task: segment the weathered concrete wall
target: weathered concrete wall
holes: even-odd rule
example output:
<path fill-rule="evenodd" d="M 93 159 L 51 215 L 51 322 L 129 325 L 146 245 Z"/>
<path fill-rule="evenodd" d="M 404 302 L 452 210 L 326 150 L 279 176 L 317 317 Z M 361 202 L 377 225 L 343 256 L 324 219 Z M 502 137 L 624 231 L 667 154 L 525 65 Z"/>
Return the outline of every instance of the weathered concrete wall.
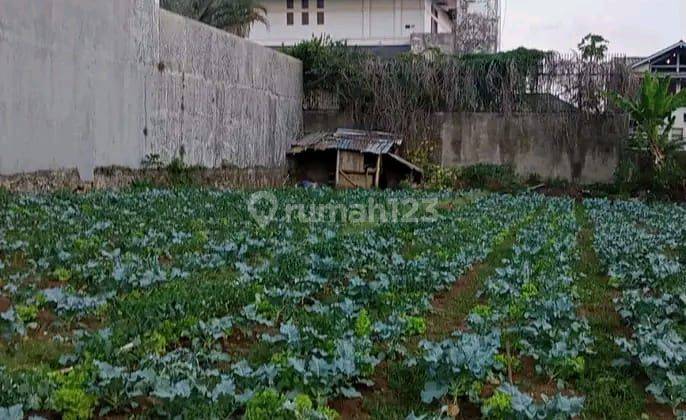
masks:
<path fill-rule="evenodd" d="M 413 33 L 410 41 L 411 47 L 411 51 L 416 54 L 421 54 L 433 49 L 436 49 L 445 54 L 454 54 L 456 47 L 456 33 L 444 33 L 440 34 L 428 33 Z"/>
<path fill-rule="evenodd" d="M 213 167 L 229 165 L 241 168 L 284 166 L 287 144 L 299 135 L 302 122 L 302 67 L 298 61 L 247 41 L 160 10 L 157 0 L 0 0 L 0 176 L 35 171 L 77 168 L 82 178 L 92 179 L 95 168 L 117 165 L 136 169 L 147 154 L 159 154 L 165 160 L 184 154 L 185 163 Z"/>
<path fill-rule="evenodd" d="M 158 86 L 153 92 L 152 102 L 159 106 L 152 113 L 150 133 L 145 143 L 146 154 L 157 153 L 167 160 L 184 153 L 186 163 L 208 167 L 216 167 L 228 165 L 242 167 L 268 167 L 283 166 L 289 143 L 295 140 L 302 127 L 302 64 L 297 60 L 253 43 L 171 13 L 160 10 L 160 53 L 158 67 Z"/>
<path fill-rule="evenodd" d="M 557 178 L 583 183 L 610 182 L 618 163 L 623 139 L 627 138 L 628 122 L 624 117 L 605 117 L 586 119 L 574 114 L 525 114 L 506 117 L 500 114 L 480 113 L 456 113 L 436 116 L 442 120 L 441 136 L 442 152 L 442 165 L 446 167 L 468 166 L 480 163 L 512 164 L 520 175 L 536 174 L 544 178 Z"/>
<path fill-rule="evenodd" d="M 500 114 L 484 113 L 439 113 L 432 116 L 435 133 L 428 135 L 439 143 L 440 163 L 445 167 L 462 167 L 481 163 L 500 164 L 512 164 L 518 173 L 523 176 L 534 174 L 550 179 L 557 178 L 582 183 L 610 182 L 618 162 L 623 142 L 628 136 L 628 121 L 622 117 L 605 117 L 594 119 L 582 119 L 579 115 L 562 113 L 510 115 L 506 117 Z M 306 111 L 304 115 L 304 133 L 333 130 L 340 128 L 362 128 L 355 124 L 351 116 L 344 112 Z"/>
<path fill-rule="evenodd" d="M 137 166 L 140 162 L 145 111 L 144 88 L 148 64 L 154 56 L 152 39 L 156 6 L 152 1 L 130 0 L 107 1 L 51 0 L 0 0 L 0 175 L 58 168 L 77 168 L 83 177 L 90 178 L 95 166 L 117 163 L 128 166 Z"/>
<path fill-rule="evenodd" d="M 363 129 L 365 128 L 354 123 L 352 115 L 343 111 L 304 111 L 304 119 L 303 128 L 304 134 L 308 134 L 323 131 L 333 131 L 339 128 L 358 129 Z"/>

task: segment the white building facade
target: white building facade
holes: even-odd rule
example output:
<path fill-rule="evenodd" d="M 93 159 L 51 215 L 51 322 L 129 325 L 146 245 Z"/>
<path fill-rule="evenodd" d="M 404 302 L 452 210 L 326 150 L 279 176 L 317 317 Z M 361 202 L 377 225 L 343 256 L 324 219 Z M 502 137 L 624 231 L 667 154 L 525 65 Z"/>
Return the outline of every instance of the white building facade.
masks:
<path fill-rule="evenodd" d="M 454 30 L 454 19 L 457 0 L 448 1 L 426 0 L 264 0 L 260 3 L 267 9 L 268 26 L 260 23 L 254 25 L 248 38 L 269 47 L 290 46 L 313 37 L 330 36 L 333 40 L 345 41 L 350 45 L 370 47 L 384 47 L 409 48 L 411 35 L 415 33 L 448 33 Z"/>

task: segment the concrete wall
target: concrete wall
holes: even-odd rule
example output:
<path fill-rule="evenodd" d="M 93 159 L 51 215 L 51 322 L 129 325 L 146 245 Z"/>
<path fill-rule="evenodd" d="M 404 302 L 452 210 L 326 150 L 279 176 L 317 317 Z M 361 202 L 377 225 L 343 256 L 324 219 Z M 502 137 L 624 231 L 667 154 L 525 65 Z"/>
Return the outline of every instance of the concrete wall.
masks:
<path fill-rule="evenodd" d="M 145 85 L 152 72 L 155 55 L 153 37 L 156 21 L 155 4 L 138 0 L 96 1 L 62 0 L 0 0 L 0 128 L 0 175 L 41 170 L 77 167 L 83 177 L 90 178 L 95 166 L 116 164 L 136 167 L 140 162 L 145 121 Z"/>
<path fill-rule="evenodd" d="M 365 129 L 354 122 L 353 116 L 349 113 L 342 111 L 305 111 L 303 128 L 304 134 L 309 134 L 324 131 L 334 131 L 339 128 L 358 129 Z"/>
<path fill-rule="evenodd" d="M 410 44 L 412 53 L 418 54 L 422 54 L 430 50 L 437 50 L 445 54 L 456 54 L 456 33 L 441 33 L 437 34 L 427 33 L 416 33 L 411 36 Z"/>
<path fill-rule="evenodd" d="M 457 167 L 485 163 L 514 165 L 517 173 L 524 176 L 533 174 L 552 179 L 558 178 L 582 183 L 610 182 L 618 162 L 622 144 L 628 133 L 628 121 L 622 117 L 605 117 L 594 119 L 582 119 L 577 115 L 553 114 L 528 114 L 516 115 L 506 118 L 501 114 L 479 113 L 458 113 L 437 116 L 442 120 L 441 130 L 442 166 L 447 167 Z"/>
<path fill-rule="evenodd" d="M 580 183 L 611 182 L 621 151 L 621 146 L 628 135 L 628 121 L 622 117 L 609 117 L 585 120 L 574 114 L 569 115 L 560 113 L 511 115 L 507 117 L 500 114 L 484 113 L 446 113 L 432 115 L 432 123 L 435 128 L 435 137 L 440 150 L 440 164 L 449 168 L 467 166 L 483 163 L 494 164 L 512 164 L 518 174 L 525 176 L 536 174 L 545 179 L 564 179 Z M 346 128 L 362 128 L 354 123 L 352 116 L 344 112 L 318 111 L 306 111 L 304 117 L 304 131 L 308 133 Z"/>
<path fill-rule="evenodd" d="M 186 163 L 214 167 L 224 164 L 242 167 L 279 167 L 285 165 L 285 151 L 290 141 L 297 137 L 301 128 L 302 68 L 298 61 L 252 43 L 160 10 L 157 0 L 0 0 L 0 141 L 0 175 L 37 171 L 77 168 L 82 178 L 91 180 L 95 168 L 115 165 L 138 168 L 146 154 L 159 154 L 166 160 L 185 152 Z"/>
<path fill-rule="evenodd" d="M 165 160 L 185 152 L 186 163 L 209 167 L 228 166 L 249 167 L 282 167 L 289 144 L 299 136 L 302 122 L 302 63 L 292 58 L 177 15 L 162 10 L 160 16 L 160 54 L 155 88 L 150 101 L 158 106 L 150 116 L 150 133 L 145 142 L 145 153 L 160 153 Z"/>

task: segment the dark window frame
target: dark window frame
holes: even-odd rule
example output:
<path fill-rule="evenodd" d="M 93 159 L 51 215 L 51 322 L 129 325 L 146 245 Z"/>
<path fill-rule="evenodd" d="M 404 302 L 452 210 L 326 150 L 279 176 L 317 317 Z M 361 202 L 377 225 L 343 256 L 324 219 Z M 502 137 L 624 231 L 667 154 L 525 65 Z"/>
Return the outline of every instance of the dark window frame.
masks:
<path fill-rule="evenodd" d="M 317 0 L 317 8 L 320 9 L 324 9 L 325 7 L 325 0 Z"/>
<path fill-rule="evenodd" d="M 302 9 L 309 9 L 309 0 L 302 0 Z"/>
<path fill-rule="evenodd" d="M 294 26 L 294 13 L 292 12 L 288 12 L 286 15 L 286 25 L 289 26 Z"/>
<path fill-rule="evenodd" d="M 317 13 L 317 25 L 325 25 L 325 16 L 324 12 L 320 12 L 322 11 L 318 12 Z"/>
<path fill-rule="evenodd" d="M 291 10 L 294 9 L 294 1 L 296 0 L 286 0 L 286 8 L 287 10 Z"/>
<path fill-rule="evenodd" d="M 301 22 L 303 26 L 308 26 L 309 24 L 309 12 L 302 12 L 301 17 Z"/>

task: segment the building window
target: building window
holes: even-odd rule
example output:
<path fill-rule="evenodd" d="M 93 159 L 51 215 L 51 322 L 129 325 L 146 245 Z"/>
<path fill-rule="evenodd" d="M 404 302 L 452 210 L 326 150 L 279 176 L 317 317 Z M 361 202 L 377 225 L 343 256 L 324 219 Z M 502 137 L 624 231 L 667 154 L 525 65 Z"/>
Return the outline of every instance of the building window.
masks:
<path fill-rule="evenodd" d="M 325 6 L 325 1 L 323 0 L 317 0 L 317 8 L 319 9 L 323 9 Z"/>
<path fill-rule="evenodd" d="M 302 0 L 302 9 L 308 9 L 309 7 L 309 0 Z"/>
<path fill-rule="evenodd" d="M 318 12 L 317 15 L 317 24 L 320 25 L 324 25 L 325 23 L 325 19 L 324 12 Z"/>
<path fill-rule="evenodd" d="M 294 0 L 287 0 L 286 3 L 286 8 L 289 9 L 293 9 L 294 7 Z"/>
<path fill-rule="evenodd" d="M 286 15 L 287 26 L 293 26 L 294 24 L 294 15 L 292 12 L 288 12 Z"/>
<path fill-rule="evenodd" d="M 305 26 L 309 25 L 309 13 L 307 12 L 303 12 L 302 15 L 302 25 Z"/>

